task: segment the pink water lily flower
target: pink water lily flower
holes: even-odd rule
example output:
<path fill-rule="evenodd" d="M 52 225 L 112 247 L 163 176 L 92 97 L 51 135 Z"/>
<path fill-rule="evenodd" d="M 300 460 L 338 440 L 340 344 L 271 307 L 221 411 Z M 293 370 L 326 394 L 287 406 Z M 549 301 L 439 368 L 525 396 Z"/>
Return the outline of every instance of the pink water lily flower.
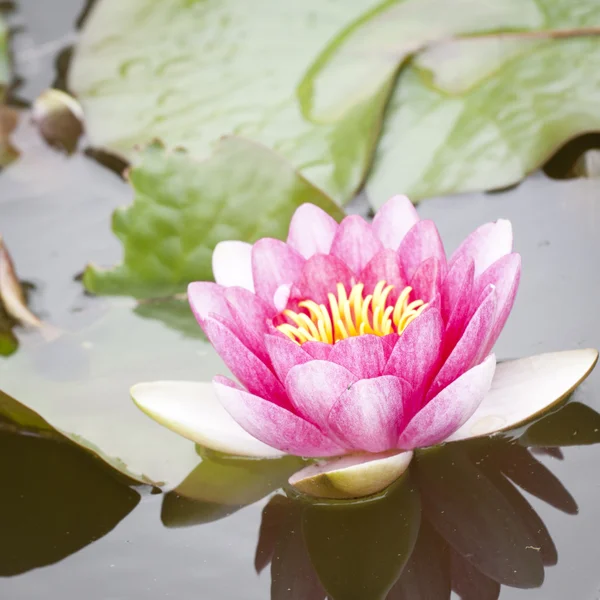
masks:
<path fill-rule="evenodd" d="M 518 425 L 565 396 L 594 367 L 597 351 L 583 350 L 546 355 L 497 364 L 492 349 L 513 307 L 521 273 L 521 257 L 512 251 L 512 225 L 503 219 L 475 229 L 448 259 L 435 223 L 420 218 L 406 196 L 391 197 L 370 223 L 358 216 L 348 216 L 339 224 L 315 205 L 303 204 L 292 217 L 287 242 L 266 238 L 252 245 L 235 241 L 222 242 L 215 248 L 212 265 L 216 282 L 193 282 L 188 289 L 189 303 L 202 329 L 238 382 L 220 375 L 212 380 L 218 401 L 200 383 L 166 382 L 140 384 L 131 390 L 136 404 L 157 420 L 200 444 L 237 455 L 275 456 L 283 453 L 320 460 L 291 477 L 291 484 L 308 493 L 333 497 L 354 497 L 379 492 L 407 468 L 414 449 L 486 434 Z"/>

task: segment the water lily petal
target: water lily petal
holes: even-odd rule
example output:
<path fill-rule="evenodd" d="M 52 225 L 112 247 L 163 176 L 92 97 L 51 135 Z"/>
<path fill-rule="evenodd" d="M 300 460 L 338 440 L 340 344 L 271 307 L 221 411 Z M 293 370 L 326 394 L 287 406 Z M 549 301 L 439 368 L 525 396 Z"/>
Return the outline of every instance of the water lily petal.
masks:
<path fill-rule="evenodd" d="M 316 427 L 301 417 L 271 402 L 238 388 L 230 381 L 223 377 L 218 376 L 213 379 L 218 398 L 225 408 L 233 418 L 241 427 L 252 435 L 266 444 L 287 453 L 299 456 L 314 457 L 333 456 L 343 454 L 345 450 L 328 438 Z"/>
<path fill-rule="evenodd" d="M 338 499 L 358 498 L 375 494 L 386 488 L 405 472 L 409 465 L 412 458 L 412 452 L 387 452 L 380 454 L 368 454 L 347 456 L 311 465 L 294 474 L 289 480 L 290 484 L 305 494 L 316 497 Z"/>
<path fill-rule="evenodd" d="M 299 414 L 316 425 L 328 430 L 328 415 L 333 405 L 345 389 L 359 379 L 344 367 L 328 361 L 314 360 L 307 363 L 296 366 L 290 370 L 285 382 L 288 395 Z"/>
<path fill-rule="evenodd" d="M 484 272 L 487 268 L 504 255 L 511 253 L 513 240 L 512 226 L 509 220 L 500 219 L 500 220 L 482 225 L 469 235 L 462 243 L 452 256 L 450 260 L 451 267 L 460 257 L 466 256 L 470 257 L 474 260 L 476 276 Z"/>
<path fill-rule="evenodd" d="M 258 356 L 265 364 L 270 365 L 270 360 L 264 342 L 264 335 L 269 332 L 269 324 L 274 314 L 274 310 L 255 294 L 243 288 L 237 287 L 226 288 L 225 297 L 230 308 L 231 319 L 237 326 L 234 332 L 254 354 Z"/>
<path fill-rule="evenodd" d="M 358 215 L 351 215 L 344 218 L 339 227 L 333 240 L 331 248 L 331 254 L 344 261 L 357 276 L 373 257 L 383 249 L 383 245 L 372 230 L 371 225 Z"/>
<path fill-rule="evenodd" d="M 457 310 L 459 306 L 469 305 L 468 299 L 471 297 L 471 291 L 473 283 L 475 266 L 473 260 L 470 256 L 464 255 L 456 260 L 450 267 L 442 286 L 442 316 L 447 324 L 453 313 Z"/>
<path fill-rule="evenodd" d="M 378 211 L 373 220 L 372 225 L 373 232 L 381 241 L 385 247 L 393 250 L 397 250 L 404 237 L 414 224 L 420 220 L 417 212 L 414 206 L 407 196 L 403 195 L 397 195 L 390 198 Z"/>
<path fill-rule="evenodd" d="M 443 244 L 436 226 L 433 221 L 427 220 L 423 220 L 417 222 L 407 233 L 399 247 L 398 252 L 405 277 L 409 280 L 412 278 L 420 264 L 424 261 L 432 257 L 437 258 L 442 269 L 442 274 L 445 278 L 446 268 L 446 258 Z"/>
<path fill-rule="evenodd" d="M 226 287 L 212 282 L 193 282 L 188 285 L 187 292 L 188 299 L 191 309 L 195 316 L 197 321 L 201 325 L 211 312 L 224 317 L 230 320 L 232 319 L 230 308 L 225 296 Z"/>
<path fill-rule="evenodd" d="M 287 241 L 289 245 L 300 253 L 303 257 L 308 258 L 317 253 L 326 254 L 330 253 L 331 245 L 338 228 L 337 222 L 328 214 L 314 204 L 307 203 L 300 206 L 295 212 L 291 220 Z"/>
<path fill-rule="evenodd" d="M 449 437 L 448 442 L 487 435 L 499 431 L 513 428 L 536 417 L 565 398 L 587 377 L 594 367 L 598 358 L 598 351 L 594 349 L 581 349 L 554 353 L 549 353 L 501 363 L 497 366 L 491 389 L 482 403 L 469 420 L 458 430 Z"/>
<path fill-rule="evenodd" d="M 280 296 L 280 286 L 293 283 L 299 276 L 306 260 L 295 250 L 280 240 L 269 238 L 263 238 L 254 244 L 252 251 L 252 271 L 256 294 L 270 305 L 274 305 L 276 292 Z"/>
<path fill-rule="evenodd" d="M 345 286 L 346 290 L 350 289 L 354 275 L 345 262 L 334 256 L 330 255 L 316 254 L 306 261 L 301 274 L 292 289 L 292 297 L 301 300 L 310 299 L 319 304 L 323 303 L 328 305 L 328 293 L 335 292 L 337 283 L 341 283 Z"/>
<path fill-rule="evenodd" d="M 401 270 L 400 263 L 397 253 L 390 249 L 384 249 L 376 254 L 369 262 L 362 271 L 359 276 L 358 281 L 364 284 L 363 295 L 371 294 L 379 281 L 384 281 L 389 285 L 393 285 L 394 289 L 390 293 L 388 297 L 390 303 L 395 303 L 399 295 L 407 285 Z"/>
<path fill-rule="evenodd" d="M 445 388 L 415 415 L 400 436 L 398 443 L 398 448 L 409 449 L 434 445 L 444 441 L 471 417 L 489 391 L 496 366 L 496 360 L 494 355 L 490 355 L 483 363 L 469 370 Z"/>
<path fill-rule="evenodd" d="M 521 258 L 519 254 L 513 253 L 503 257 L 491 265 L 479 278 L 477 282 L 478 287 L 481 291 L 486 286 L 492 284 L 496 286 L 497 302 L 496 317 L 490 333 L 484 353 L 489 353 L 497 340 L 508 318 L 513 307 L 520 281 L 521 267 Z"/>
<path fill-rule="evenodd" d="M 422 300 L 427 303 L 431 302 L 434 298 L 440 295 L 442 278 L 442 269 L 439 259 L 432 257 L 420 263 L 410 281 L 410 285 L 414 291 L 414 297 Z"/>
<path fill-rule="evenodd" d="M 267 335 L 264 339 L 268 354 L 276 374 L 281 381 L 284 382 L 291 368 L 298 365 L 313 360 L 313 357 L 308 353 L 302 347 L 285 336 L 279 335 Z"/>
<path fill-rule="evenodd" d="M 463 334 L 435 378 L 427 395 L 428 400 L 433 397 L 462 373 L 469 369 L 480 361 L 494 320 L 496 309 L 496 291 L 492 287 L 469 322 Z"/>
<path fill-rule="evenodd" d="M 219 242 L 215 247 L 212 257 L 212 265 L 213 275 L 216 282 L 224 286 L 240 286 L 254 292 L 254 286 L 251 261 L 252 245 L 244 242 L 231 240 Z"/>
<path fill-rule="evenodd" d="M 208 318 L 204 324 L 204 331 L 217 352 L 235 376 L 251 393 L 259 395 L 281 406 L 291 407 L 283 386 L 268 367 L 253 353 L 241 341 L 226 325 L 213 318 Z"/>
<path fill-rule="evenodd" d="M 282 455 L 281 451 L 271 447 L 256 439 L 239 426 L 223 407 L 215 395 L 212 383 L 206 382 L 171 381 L 157 381 L 137 384 L 131 388 L 131 395 L 136 405 L 149 416 L 160 424 L 194 442 L 217 451 L 240 456 L 263 457 L 276 457 Z"/>
<path fill-rule="evenodd" d="M 457 261 L 450 270 L 443 285 L 442 300 L 442 315 L 446 324 L 444 339 L 444 355 L 447 356 L 455 346 L 464 331 L 471 313 L 470 300 L 474 283 L 474 261 L 469 257 L 464 257 Z"/>
<path fill-rule="evenodd" d="M 341 340 L 334 345 L 329 355 L 328 360 L 344 367 L 355 375 L 360 379 L 366 379 L 376 377 L 382 374 L 385 366 L 385 356 L 383 347 L 382 338 L 374 335 L 362 335 Z"/>
<path fill-rule="evenodd" d="M 328 419 L 331 429 L 342 439 L 346 440 L 350 447 L 375 453 L 395 449 L 399 433 L 402 428 L 404 396 L 412 393 L 410 386 L 397 377 L 387 375 L 370 379 L 362 379 L 351 385 L 343 392 L 331 409 Z"/>
<path fill-rule="evenodd" d="M 440 311 L 436 309 L 428 309 L 410 324 L 399 338 L 385 367 L 384 374 L 399 376 L 410 384 L 415 393 L 415 401 L 420 403 L 424 389 L 429 384 L 433 375 L 438 367 L 441 356 L 443 333 L 443 324 Z M 413 407 L 406 406 L 409 414 L 413 414 L 421 405 Z"/>
<path fill-rule="evenodd" d="M 317 342 L 309 341 L 302 344 L 302 348 L 315 359 L 322 360 L 327 360 L 333 348 L 334 347 L 330 344 L 322 342 Z"/>

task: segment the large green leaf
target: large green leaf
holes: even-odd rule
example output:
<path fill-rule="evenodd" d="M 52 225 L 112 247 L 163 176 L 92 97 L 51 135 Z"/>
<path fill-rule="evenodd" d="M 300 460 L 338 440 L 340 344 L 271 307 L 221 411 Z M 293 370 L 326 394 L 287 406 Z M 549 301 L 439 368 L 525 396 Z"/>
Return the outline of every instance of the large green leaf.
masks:
<path fill-rule="evenodd" d="M 218 0 L 172 0 L 164 3 L 153 0 L 100 0 L 90 15 L 75 54 L 68 85 L 82 101 L 91 142 L 131 158 L 133 145 L 161 137 L 168 145 L 181 145 L 197 156 L 207 156 L 212 143 L 225 134 L 237 134 L 259 141 L 285 155 L 302 173 L 339 200 L 348 200 L 362 180 L 371 157 L 387 93 L 356 106 L 341 118 L 322 124 L 304 119 L 296 98 L 296 88 L 310 64 L 337 33 L 379 3 L 375 0 L 306 0 L 302 2 Z M 342 85 L 346 75 L 341 72 L 332 85 Z"/>
<path fill-rule="evenodd" d="M 499 32 L 537 32 L 555 29 L 590 27 L 598 24 L 598 9 L 593 0 L 583 0 L 575 11 L 568 0 L 506 0 L 474 3 L 470 0 L 365 0 L 289 3 L 267 0 L 249 4 L 235 0 L 177 1 L 158 4 L 150 0 L 101 0 L 93 11 L 77 48 L 69 85 L 82 101 L 92 142 L 130 158 L 133 146 L 159 136 L 170 145 L 184 145 L 193 155 L 206 156 L 212 143 L 225 133 L 244 135 L 282 153 L 297 169 L 339 201 L 347 201 L 365 178 L 370 166 L 385 106 L 393 89 L 398 69 L 414 54 L 427 49 L 418 62 L 402 73 L 396 87 L 370 187 L 376 205 L 393 192 L 406 191 L 418 197 L 456 190 L 485 189 L 514 182 L 535 167 L 563 141 L 577 133 L 597 127 L 598 118 L 591 108 L 597 104 L 598 37 L 558 40 L 504 39 Z M 434 45 L 454 37 L 475 34 L 486 38 Z"/>
<path fill-rule="evenodd" d="M 160 143 L 153 143 L 144 150 L 129 176 L 136 195 L 132 206 L 116 210 L 113 216 L 113 229 L 124 245 L 124 263 L 109 271 L 90 266 L 85 273 L 84 282 L 88 289 L 97 293 L 130 294 L 140 297 L 165 296 L 184 291 L 190 281 L 211 279 L 211 255 L 215 245 L 222 240 L 237 239 L 252 242 L 262 237 L 285 238 L 291 217 L 296 208 L 306 202 L 314 203 L 339 219 L 343 214 L 332 200 L 302 177 L 284 160 L 270 150 L 241 138 L 227 137 L 220 142 L 211 158 L 201 163 L 182 152 L 167 152 Z"/>
<path fill-rule="evenodd" d="M 384 130 L 367 186 L 371 203 L 378 208 L 392 193 L 405 192 L 414 199 L 457 192 L 504 187 L 519 181 L 549 158 L 564 142 L 581 133 L 600 129 L 600 114 L 597 108 L 600 102 L 600 35 L 561 39 L 492 35 L 449 41 L 432 47 L 420 55 L 402 73 L 392 96 L 384 124 Z M 581 0 L 575 11 L 570 0 L 539 0 L 538 5 L 543 17 L 542 30 L 588 28 L 600 26 L 600 4 L 594 0 Z"/>

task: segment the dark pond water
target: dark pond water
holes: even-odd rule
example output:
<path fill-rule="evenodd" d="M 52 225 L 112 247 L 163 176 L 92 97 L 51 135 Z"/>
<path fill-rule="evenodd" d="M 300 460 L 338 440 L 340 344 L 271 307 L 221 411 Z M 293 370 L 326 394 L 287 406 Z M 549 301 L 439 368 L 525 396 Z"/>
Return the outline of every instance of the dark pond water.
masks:
<path fill-rule="evenodd" d="M 122 600 L 175 598 L 324 600 L 323 583 L 336 600 L 378 600 L 403 571 L 387 599 L 449 599 L 451 586 L 467 600 L 503 599 L 596 600 L 600 597 L 597 546 L 600 526 L 600 372 L 595 372 L 575 393 L 566 408 L 511 438 L 453 445 L 423 455 L 382 500 L 340 507 L 309 505 L 276 491 L 253 503 L 261 494 L 233 490 L 226 503 L 204 493 L 204 501 L 190 499 L 194 477 L 177 493 L 161 494 L 149 487 L 131 487 L 89 454 L 55 440 L 16 434 L 0 427 L 0 597 L 12 600 L 43 598 Z M 59 400 L 94 424 L 110 421 L 112 409 L 136 380 L 157 377 L 203 379 L 222 369 L 185 314 L 158 315 L 125 300 L 88 297 L 76 277 L 90 258 L 107 265 L 119 259 L 119 247 L 108 228 L 111 210 L 130 200 L 129 190 L 116 175 L 82 154 L 68 158 L 45 147 L 24 121 L 16 137 L 24 157 L 0 175 L 0 229 L 23 278 L 34 285 L 30 302 L 37 313 L 56 326 L 78 332 L 97 324 L 103 327 L 86 342 L 91 355 L 72 345 L 47 342 L 22 334 L 20 351 L 0 365 L 0 390 L 4 379 L 11 393 L 36 386 L 40 410 Z M 600 346 L 598 258 L 600 254 L 600 180 L 549 181 L 539 174 L 512 191 L 430 200 L 420 206 L 421 215 L 436 220 L 450 252 L 470 230 L 485 221 L 505 216 L 514 222 L 516 248 L 523 256 L 523 278 L 516 306 L 495 351 L 505 359 L 556 350 Z M 51 10 L 40 10 L 40 0 L 21 1 L 12 23 L 24 26 L 16 39 L 16 69 L 25 81 L 15 95 L 29 101 L 56 79 L 55 59 L 72 40 L 73 25 L 84 7 L 82 0 L 53 0 Z M 236 466 L 214 456 L 202 466 L 243 471 L 252 479 L 256 465 Z M 28 358 L 52 385 L 39 383 L 23 365 Z M 114 436 L 128 434 L 127 422 L 114 423 Z M 182 466 L 181 479 L 199 461 Z"/>

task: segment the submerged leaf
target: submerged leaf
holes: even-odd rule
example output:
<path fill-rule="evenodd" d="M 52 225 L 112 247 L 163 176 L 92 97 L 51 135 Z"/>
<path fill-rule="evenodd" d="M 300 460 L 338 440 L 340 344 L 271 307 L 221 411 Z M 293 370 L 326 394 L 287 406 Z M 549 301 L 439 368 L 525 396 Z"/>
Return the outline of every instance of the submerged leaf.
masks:
<path fill-rule="evenodd" d="M 199 163 L 184 152 L 167 152 L 161 144 L 153 143 L 144 150 L 129 175 L 135 194 L 133 206 L 117 209 L 113 217 L 113 229 L 124 245 L 124 262 L 111 270 L 102 270 L 92 265 L 85 271 L 84 284 L 94 293 L 129 294 L 139 297 L 158 297 L 184 292 L 188 283 L 197 280 L 206 280 L 212 278 L 211 257 L 215 245 L 221 240 L 236 239 L 252 242 L 263 237 L 285 238 L 291 217 L 297 207 L 306 202 L 314 203 L 339 219 L 343 214 L 332 200 L 298 174 L 285 160 L 264 147 L 240 138 L 231 137 L 222 139 L 211 158 Z"/>

